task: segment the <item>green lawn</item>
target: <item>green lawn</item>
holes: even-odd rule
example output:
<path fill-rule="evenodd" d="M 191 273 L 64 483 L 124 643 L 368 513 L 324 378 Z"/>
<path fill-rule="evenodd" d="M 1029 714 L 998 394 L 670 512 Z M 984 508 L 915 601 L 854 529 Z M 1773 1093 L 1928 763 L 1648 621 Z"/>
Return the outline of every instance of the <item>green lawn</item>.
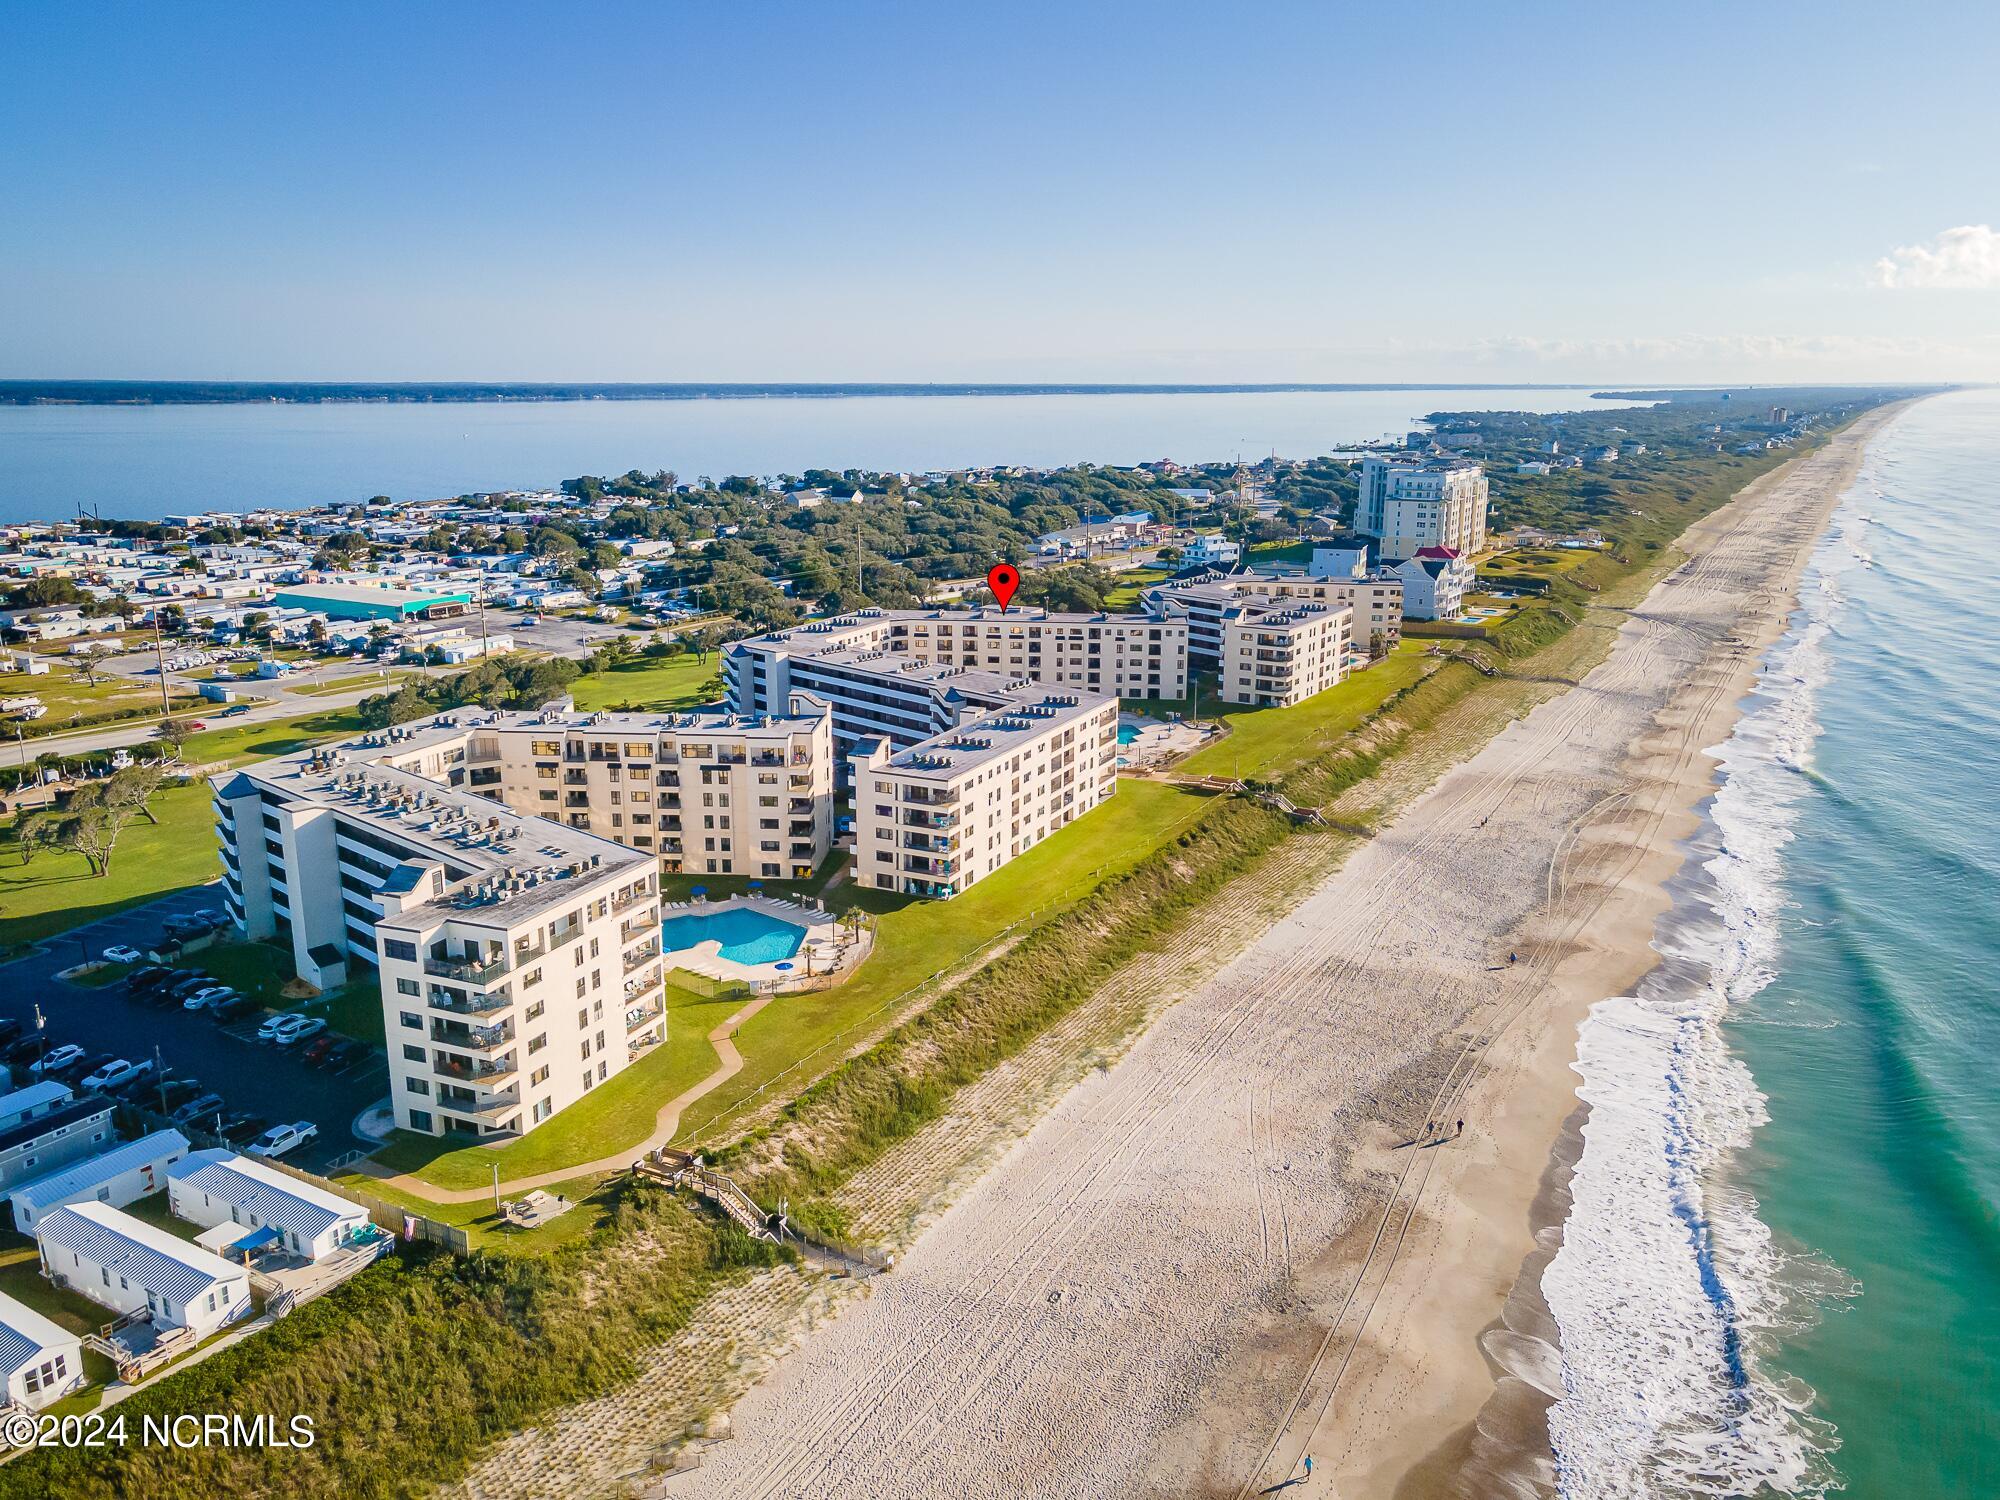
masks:
<path fill-rule="evenodd" d="M 147 713 L 160 715 L 158 683 L 104 675 L 94 685 L 71 675 L 62 668 L 63 657 L 48 657 L 55 664 L 51 672 L 32 676 L 24 673 L 0 672 L 0 698 L 35 696 L 49 709 L 47 715 L 36 721 L 6 720 L 4 736 L 11 741 L 15 727 L 19 727 L 28 741 L 92 724 Z M 187 708 L 198 702 L 176 683 L 170 687 L 175 709 Z"/>
<path fill-rule="evenodd" d="M 446 1188 L 461 1189 L 489 1182 L 493 1164 L 499 1161 L 504 1179 L 538 1174 L 593 1159 L 644 1140 L 651 1133 L 660 1107 L 716 1070 L 720 1062 L 707 1034 L 750 999 L 745 991 L 716 997 L 671 981 L 667 984 L 668 1040 L 515 1144 L 500 1148 L 454 1147 L 437 1138 L 399 1132 L 374 1158 L 378 1164 L 417 1173 L 425 1180 Z"/>
<path fill-rule="evenodd" d="M 286 996 L 282 991 L 294 976 L 290 952 L 272 943 L 228 942 L 187 954 L 179 966 L 202 969 L 273 1010 L 298 1010 L 326 1018 L 331 1030 L 380 1048 L 386 1045 L 384 1017 L 379 984 L 372 971 L 333 992 L 308 999 Z"/>
<path fill-rule="evenodd" d="M 683 1131 L 736 1108 L 781 1075 L 792 1092 L 838 1061 L 848 1040 L 886 1015 L 913 988 L 958 965 L 1013 924 L 1046 921 L 1177 834 L 1200 813 L 1205 798 L 1167 784 L 1123 780 L 1116 798 L 947 902 L 922 901 L 843 884 L 828 897 L 834 907 L 859 906 L 877 916 L 876 948 L 855 978 L 829 990 L 782 996 L 746 1022 L 735 1038 L 745 1068 L 692 1109 Z M 469 1188 L 487 1180 L 497 1158 L 504 1177 L 551 1171 L 633 1147 L 651 1132 L 657 1108 L 716 1067 L 705 1033 L 742 1002 L 710 1001 L 685 989 L 670 998 L 669 1041 L 516 1144 L 498 1148 L 472 1147 L 438 1154 L 435 1141 L 402 1136 L 375 1159 L 445 1188 Z"/>
<path fill-rule="evenodd" d="M 13 846 L 11 828 L 0 832 L 0 948 L 43 939 L 113 912 L 216 878 L 220 873 L 209 788 L 200 782 L 164 789 L 151 800 L 158 825 L 139 818 L 129 824 L 120 838 L 108 876 L 92 877 L 81 855 L 44 851 L 25 867 Z"/>
<path fill-rule="evenodd" d="M 1427 669 L 1422 656 L 1426 643 L 1407 639 L 1387 659 L 1290 708 L 1226 709 L 1217 715 L 1231 732 L 1190 756 L 1177 769 L 1190 774 L 1271 779 L 1327 752 L 1395 692 L 1420 679 Z"/>
<path fill-rule="evenodd" d="M 570 688 L 577 707 L 584 710 L 612 709 L 629 703 L 642 710 L 691 708 L 719 702 L 723 697 L 720 656 L 712 652 L 704 662 L 691 652 L 659 660 L 640 658 L 605 672 L 587 674 L 577 679 Z"/>
<path fill-rule="evenodd" d="M 284 719 L 232 725 L 225 720 L 205 720 L 219 725 L 189 737 L 182 747 L 182 760 L 195 765 L 269 757 L 291 753 L 326 738 L 360 733 L 361 725 L 355 708 L 344 708 L 313 712 Z"/>
<path fill-rule="evenodd" d="M 1126 570 L 1115 574 L 1116 585 L 1105 594 L 1105 609 L 1118 612 L 1137 610 L 1142 591 L 1173 576 L 1174 569 L 1165 567 Z"/>
<path fill-rule="evenodd" d="M 552 1195 L 569 1198 L 574 1206 L 560 1218 L 539 1228 L 526 1230 L 504 1223 L 489 1196 L 467 1203 L 439 1204 L 399 1190 L 364 1173 L 340 1173 L 332 1180 L 349 1190 L 375 1197 L 428 1218 L 468 1230 L 471 1250 L 502 1249 L 515 1254 L 546 1254 L 583 1238 L 609 1221 L 615 1176 L 583 1176 L 542 1189 Z M 481 1169 L 480 1182 L 491 1182 L 491 1165 Z"/>

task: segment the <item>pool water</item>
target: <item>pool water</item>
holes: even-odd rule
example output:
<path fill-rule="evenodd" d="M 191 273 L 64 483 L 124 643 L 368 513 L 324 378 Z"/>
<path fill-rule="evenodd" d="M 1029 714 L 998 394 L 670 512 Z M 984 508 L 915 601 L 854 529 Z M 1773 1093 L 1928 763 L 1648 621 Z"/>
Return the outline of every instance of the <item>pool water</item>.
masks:
<path fill-rule="evenodd" d="M 710 939 L 720 943 L 720 957 L 748 966 L 792 958 L 799 951 L 805 936 L 804 929 L 753 909 L 733 908 L 710 914 L 683 914 L 666 919 L 662 924 L 663 947 L 669 952 L 693 947 Z"/>
<path fill-rule="evenodd" d="M 1137 727 L 1128 725 L 1120 725 L 1117 731 L 1117 743 L 1121 746 L 1126 746 L 1135 742 L 1139 737 L 1141 732 Z"/>

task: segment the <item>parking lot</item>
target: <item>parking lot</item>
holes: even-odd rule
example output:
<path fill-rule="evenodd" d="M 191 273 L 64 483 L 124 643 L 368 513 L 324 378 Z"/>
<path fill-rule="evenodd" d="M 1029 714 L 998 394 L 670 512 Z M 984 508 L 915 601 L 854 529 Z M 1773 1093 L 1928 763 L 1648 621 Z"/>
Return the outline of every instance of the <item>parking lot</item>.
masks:
<path fill-rule="evenodd" d="M 157 944 L 166 918 L 220 905 L 219 884 L 191 889 L 101 920 L 50 941 L 41 952 L 0 965 L 0 1016 L 14 1018 L 30 1033 L 37 1004 L 46 1020 L 48 1047 L 74 1042 L 90 1053 L 106 1052 L 138 1062 L 159 1055 L 169 1079 L 199 1078 L 203 1090 L 222 1095 L 226 1112 L 251 1112 L 277 1124 L 307 1119 L 319 1126 L 319 1137 L 286 1157 L 287 1162 L 312 1171 L 369 1144 L 351 1135 L 354 1118 L 389 1095 L 386 1062 L 372 1047 L 357 1063 L 338 1071 L 315 1069 L 303 1060 L 304 1047 L 278 1048 L 256 1039 L 261 1013 L 219 1027 L 205 1013 L 143 1003 L 127 995 L 121 982 L 97 989 L 56 979 L 54 974 L 119 943 L 145 949 Z M 199 968 L 199 953 L 187 961 Z"/>

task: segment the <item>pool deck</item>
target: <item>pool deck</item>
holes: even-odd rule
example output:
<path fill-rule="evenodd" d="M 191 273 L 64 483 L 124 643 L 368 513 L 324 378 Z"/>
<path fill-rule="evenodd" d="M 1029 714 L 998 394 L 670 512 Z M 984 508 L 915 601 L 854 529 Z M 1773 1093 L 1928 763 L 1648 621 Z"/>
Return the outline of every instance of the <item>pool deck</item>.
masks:
<path fill-rule="evenodd" d="M 756 964 L 743 964 L 721 956 L 721 942 L 710 938 L 688 948 L 668 949 L 664 954 L 666 965 L 727 982 L 741 982 L 761 991 L 814 987 L 826 982 L 825 975 L 848 973 L 864 959 L 872 945 L 872 932 L 844 927 L 835 915 L 816 903 L 800 903 L 767 896 L 755 895 L 663 905 L 662 922 L 679 915 L 714 916 L 730 910 L 751 910 L 805 931 L 798 952 L 788 959 Z"/>
<path fill-rule="evenodd" d="M 1137 730 L 1136 738 L 1118 746 L 1118 763 L 1121 768 L 1135 769 L 1153 766 L 1180 759 L 1203 744 L 1214 732 L 1212 727 L 1199 727 L 1185 720 L 1163 721 L 1124 711 L 1119 720 L 1121 730 Z"/>

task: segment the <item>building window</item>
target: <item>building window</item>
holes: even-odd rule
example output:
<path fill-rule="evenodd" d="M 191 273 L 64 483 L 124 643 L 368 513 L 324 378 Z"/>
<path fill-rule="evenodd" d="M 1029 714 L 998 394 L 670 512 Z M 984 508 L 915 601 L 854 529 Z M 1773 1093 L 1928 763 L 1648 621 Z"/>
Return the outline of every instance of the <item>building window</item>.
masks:
<path fill-rule="evenodd" d="M 421 992 L 421 987 L 415 980 L 404 978 L 398 978 L 396 982 L 398 994 L 409 996 L 418 996 Z"/>
<path fill-rule="evenodd" d="M 404 1044 L 402 1049 L 404 1058 L 409 1061 L 421 1063 L 426 1062 L 426 1053 L 423 1047 L 411 1044 Z"/>
<path fill-rule="evenodd" d="M 406 1091 L 418 1095 L 427 1095 L 431 1092 L 429 1084 L 425 1079 L 414 1077 L 407 1077 L 405 1081 Z"/>
<path fill-rule="evenodd" d="M 408 940 L 385 938 L 381 941 L 385 958 L 407 961 L 415 961 L 417 956 L 416 945 Z"/>
<path fill-rule="evenodd" d="M 410 1012 L 400 1012 L 400 1021 L 405 1028 L 423 1030 L 423 1020 L 419 1014 Z"/>
<path fill-rule="evenodd" d="M 433 1120 L 431 1114 L 427 1111 L 413 1109 L 410 1113 L 411 1128 L 415 1130 L 427 1132 L 433 1128 Z"/>

